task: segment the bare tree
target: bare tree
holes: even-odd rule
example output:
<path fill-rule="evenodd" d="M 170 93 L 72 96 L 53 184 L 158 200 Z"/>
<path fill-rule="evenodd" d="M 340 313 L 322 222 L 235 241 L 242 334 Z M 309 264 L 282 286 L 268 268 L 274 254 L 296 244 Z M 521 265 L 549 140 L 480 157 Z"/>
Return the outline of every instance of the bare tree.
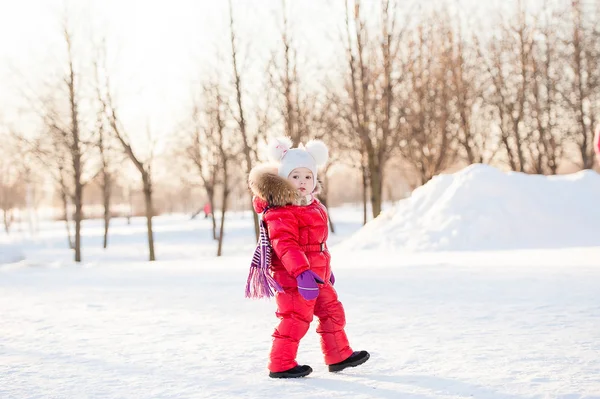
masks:
<path fill-rule="evenodd" d="M 360 144 L 356 146 L 364 153 L 365 169 L 368 175 L 373 217 L 377 217 L 381 211 L 383 196 L 383 183 L 385 166 L 401 141 L 401 125 L 403 117 L 404 107 L 399 104 L 401 100 L 398 96 L 397 90 L 404 75 L 398 72 L 404 67 L 400 64 L 398 54 L 405 30 L 398 30 L 397 17 L 397 1 L 383 0 L 380 8 L 381 32 L 372 34 L 368 28 L 361 10 L 361 1 L 355 0 L 354 5 L 353 17 L 351 22 L 349 1 L 346 2 L 346 13 L 345 24 L 347 41 L 346 48 L 349 75 L 348 79 L 349 83 L 345 87 L 351 112 L 345 112 L 350 117 L 349 122 Z"/>
<path fill-rule="evenodd" d="M 15 137 L 18 138 L 28 154 L 31 154 L 45 169 L 52 179 L 61 202 L 62 210 L 62 218 L 65 222 L 68 244 L 70 249 L 75 249 L 75 244 L 71 230 L 71 222 L 72 216 L 70 210 L 73 196 L 72 183 L 69 178 L 68 167 L 68 156 L 64 140 L 64 136 L 62 132 L 52 127 L 57 116 L 52 110 L 52 105 L 48 106 L 48 115 L 44 116 L 46 135 L 43 134 L 32 140 L 29 140 L 15 132 Z"/>
<path fill-rule="evenodd" d="M 245 163 L 246 173 L 249 174 L 252 168 L 254 159 L 256 159 L 256 151 L 258 139 L 258 134 L 252 136 L 249 130 L 246 115 L 244 101 L 244 92 L 241 71 L 239 67 L 239 58 L 237 38 L 234 21 L 232 1 L 229 0 L 229 11 L 231 56 L 233 71 L 233 78 L 235 93 L 235 104 L 232 108 L 233 112 L 233 117 L 238 127 L 239 138 L 241 138 L 243 159 Z M 259 223 L 257 214 L 253 212 L 253 216 L 255 235 L 257 241 L 259 237 Z"/>
<path fill-rule="evenodd" d="M 0 129 L 0 137 L 3 143 L 0 153 L 0 211 L 2 211 L 2 219 L 6 235 L 10 234 L 12 225 L 15 221 L 14 211 L 19 208 L 23 210 L 26 204 L 26 192 L 29 179 L 27 175 L 27 155 L 23 148 L 19 146 L 19 142 L 13 138 L 9 130 L 3 132 L 4 129 Z"/>
<path fill-rule="evenodd" d="M 72 164 L 74 193 L 73 198 L 75 209 L 74 215 L 75 223 L 75 262 L 81 262 L 81 224 L 83 216 L 83 192 L 84 184 L 82 176 L 83 174 L 83 155 L 82 140 L 80 135 L 79 107 L 76 85 L 76 74 L 74 66 L 74 62 L 71 35 L 68 29 L 65 26 L 64 33 L 64 38 L 67 45 L 68 55 L 68 76 L 65 82 L 68 87 L 70 111 L 70 125 L 68 130 L 63 130 L 57 126 L 55 127 L 61 130 L 64 135 L 68 137 L 70 151 L 69 152 Z"/>
<path fill-rule="evenodd" d="M 446 15 L 435 13 L 427 19 L 430 24 L 421 23 L 417 26 L 414 38 L 409 43 L 408 52 L 412 59 L 408 70 L 411 77 L 410 90 L 412 99 L 408 108 L 407 122 L 400 148 L 403 157 L 417 173 L 420 184 L 424 184 L 437 174 L 455 162 L 457 155 L 456 141 L 458 128 L 452 121 L 452 98 L 456 96 L 456 88 L 453 84 L 452 77 L 447 71 L 452 69 L 453 62 L 453 47 L 455 40 Z"/>
<path fill-rule="evenodd" d="M 82 258 L 81 241 L 81 225 L 83 217 L 83 196 L 84 188 L 87 182 L 84 178 L 84 171 L 86 164 L 87 140 L 81 128 L 81 117 L 79 109 L 83 100 L 81 85 L 83 78 L 76 65 L 73 35 L 65 18 L 62 27 L 62 34 L 66 48 L 66 58 L 65 73 L 60 77 L 60 81 L 52 87 L 53 92 L 45 98 L 39 96 L 34 100 L 29 99 L 31 107 L 42 119 L 44 130 L 36 139 L 30 139 L 20 136 L 21 143 L 27 146 L 29 152 L 33 155 L 45 166 L 57 184 L 63 207 L 70 247 L 74 250 L 74 258 L 76 262 L 81 262 Z M 73 217 L 75 225 L 74 239 L 72 239 L 69 224 L 70 216 L 68 208 L 70 203 L 74 205 Z M 64 92 L 67 101 L 62 104 L 60 96 Z"/>
<path fill-rule="evenodd" d="M 0 210 L 2 210 L 4 227 L 6 234 L 10 234 L 11 230 L 11 226 L 14 221 L 14 216 L 13 212 L 16 207 L 23 204 L 24 198 L 23 186 L 20 181 L 16 168 L 7 162 L 5 156 L 8 154 L 3 154 L 3 158 L 0 161 Z"/>
<path fill-rule="evenodd" d="M 509 165 L 512 170 L 524 172 L 527 168 L 526 149 L 532 137 L 532 131 L 531 124 L 526 120 L 530 103 L 528 96 L 532 80 L 532 74 L 530 69 L 533 44 L 533 30 L 521 0 L 517 4 L 516 14 L 512 19 L 512 23 L 501 27 L 501 35 L 491 40 L 487 49 L 487 54 L 480 52 L 480 58 L 484 60 L 493 91 L 487 97 L 488 103 L 494 106 L 498 120 L 497 125 L 500 132 L 501 141 L 506 151 Z"/>
<path fill-rule="evenodd" d="M 457 134 L 456 139 L 463 152 L 463 156 L 468 164 L 481 163 L 491 163 L 499 148 L 497 141 L 490 136 L 490 106 L 484 103 L 483 98 L 487 80 L 483 78 L 486 72 L 481 67 L 475 46 L 480 45 L 476 39 L 469 43 L 463 35 L 462 21 L 460 19 L 456 25 L 456 38 L 449 43 L 452 47 L 452 55 L 449 60 L 450 64 L 451 79 L 449 83 L 452 90 L 453 98 L 451 102 L 453 116 L 450 122 L 456 124 Z"/>
<path fill-rule="evenodd" d="M 327 105 L 324 109 L 323 115 L 329 123 L 326 124 L 327 135 L 323 137 L 330 148 L 330 163 L 334 163 L 335 158 L 338 162 L 345 163 L 350 167 L 360 171 L 362 178 L 362 196 L 363 218 L 363 225 L 367 223 L 368 217 L 368 194 L 369 190 L 368 177 L 368 172 L 366 158 L 366 151 L 364 151 L 362 142 L 358 138 L 356 132 L 358 128 L 355 117 L 355 110 L 351 104 L 347 102 L 344 93 L 338 92 L 333 84 L 330 83 L 326 85 L 327 89 Z M 352 92 L 351 84 L 349 81 L 343 90 L 347 93 Z M 337 157 L 335 154 L 341 154 Z"/>
<path fill-rule="evenodd" d="M 96 126 L 96 137 L 95 144 L 99 153 L 100 161 L 100 165 L 98 173 L 101 179 L 100 185 L 102 193 L 103 215 L 104 226 L 103 243 L 103 248 L 107 249 L 108 241 L 108 235 L 111 217 L 111 199 L 114 182 L 114 178 L 111 163 L 111 154 L 113 151 L 109 146 L 110 138 L 107 129 L 107 108 L 106 103 L 103 99 L 102 86 L 99 75 L 104 71 L 107 71 L 105 56 L 105 44 L 104 40 L 98 48 L 98 52 L 96 60 L 94 62 L 95 84 L 98 107 Z"/>
<path fill-rule="evenodd" d="M 220 89 L 218 85 L 214 85 L 208 90 L 213 92 L 214 98 L 214 108 L 210 111 L 213 120 L 216 126 L 217 141 L 217 145 L 219 156 L 219 164 L 221 172 L 221 184 L 222 190 L 221 201 L 221 215 L 218 239 L 217 257 L 222 255 L 224 237 L 225 233 L 224 229 L 228 202 L 230 192 L 229 181 L 230 176 L 229 165 L 232 158 L 228 147 L 225 129 L 225 119 L 223 114 L 224 110 L 223 100 Z"/>
<path fill-rule="evenodd" d="M 47 110 L 47 114 L 43 115 L 45 111 L 40 111 L 44 120 L 44 130 L 47 134 L 42 134 L 33 139 L 28 139 L 19 133 L 13 132 L 13 137 L 17 139 L 24 150 L 24 155 L 33 157 L 32 163 L 36 162 L 43 167 L 46 173 L 50 175 L 61 202 L 62 212 L 62 218 L 65 222 L 65 226 L 67 233 L 68 244 L 70 249 L 75 249 L 75 244 L 71 230 L 71 224 L 72 216 L 71 211 L 73 195 L 72 182 L 69 178 L 69 157 L 63 132 L 58 129 L 54 128 L 56 121 L 60 119 L 52 109 L 53 105 L 49 104 Z M 31 169 L 27 167 L 24 171 L 26 178 L 29 178 Z"/>
<path fill-rule="evenodd" d="M 57 177 L 58 186 L 61 202 L 63 209 L 63 217 L 65 224 L 69 246 L 70 249 L 75 249 L 75 242 L 72 235 L 71 230 L 71 222 L 72 216 L 70 210 L 71 200 L 72 196 L 67 179 L 65 168 L 62 166 L 61 157 L 59 156 L 56 158 L 59 162 Z"/>
<path fill-rule="evenodd" d="M 311 134 L 310 130 L 314 127 L 312 118 L 319 117 L 313 112 L 317 102 L 317 97 L 301 89 L 301 81 L 299 73 L 298 49 L 294 40 L 288 16 L 288 9 L 286 0 L 282 0 L 281 48 L 273 51 L 269 63 L 268 70 L 270 89 L 275 93 L 274 100 L 277 104 L 277 112 L 282 117 L 284 134 L 291 138 L 294 146 L 299 145 L 302 140 L 308 138 Z"/>
<path fill-rule="evenodd" d="M 148 159 L 144 160 L 134 152 L 127 134 L 118 115 L 118 110 L 112 96 L 110 88 L 110 84 L 107 72 L 105 72 L 105 96 L 102 100 L 102 104 L 107 110 L 107 115 L 112 132 L 121 145 L 124 152 L 140 174 L 143 188 L 147 229 L 147 236 L 149 252 L 149 261 L 156 261 L 154 245 L 153 225 L 152 219 L 155 214 L 153 204 L 153 191 L 152 170 L 153 154 L 152 150 Z"/>
<path fill-rule="evenodd" d="M 531 171 L 540 174 L 556 174 L 563 156 L 565 135 L 561 133 L 562 127 L 559 122 L 560 114 L 566 115 L 560 110 L 559 95 L 558 91 L 560 76 L 562 70 L 560 57 L 558 52 L 559 40 L 557 33 L 557 26 L 552 22 L 558 19 L 558 15 L 553 15 L 547 5 L 543 9 L 543 15 L 536 17 L 537 26 L 536 31 L 537 39 L 532 42 L 532 55 L 530 59 L 530 67 L 533 79 L 531 86 L 533 139 L 529 144 L 529 149 L 532 167 Z"/>
<path fill-rule="evenodd" d="M 107 249 L 109 228 L 111 217 L 111 199 L 114 182 L 113 172 L 112 171 L 108 145 L 107 146 L 108 138 L 107 133 L 105 130 L 104 122 L 99 118 L 98 125 L 98 136 L 96 144 L 100 155 L 100 169 L 99 174 L 101 178 L 100 186 L 102 193 L 103 215 L 104 226 L 103 241 L 103 248 Z"/>
<path fill-rule="evenodd" d="M 211 116 L 196 103 L 193 108 L 192 116 L 193 130 L 191 136 L 191 141 L 185 147 L 185 158 L 189 160 L 195 168 L 205 190 L 208 202 L 212 211 L 212 229 L 213 239 L 218 239 L 215 215 L 215 192 L 218 182 L 219 166 L 219 157 L 218 142 L 217 138 L 221 137 L 216 131 L 214 123 L 211 123 Z M 205 100 L 214 100 L 210 95 L 210 91 L 205 90 Z"/>
<path fill-rule="evenodd" d="M 19 193 L 17 205 L 20 211 L 20 215 L 19 220 L 23 223 L 25 218 L 28 228 L 29 233 L 32 237 L 38 230 L 38 217 L 37 210 L 41 204 L 42 198 L 44 175 L 43 168 L 40 168 L 35 156 L 34 157 L 21 140 L 11 140 L 16 136 L 12 133 L 9 137 L 12 144 L 8 147 L 13 155 L 4 159 L 11 159 L 11 164 L 17 166 L 16 175 L 19 182 L 17 192 Z"/>
<path fill-rule="evenodd" d="M 568 55 L 569 60 L 568 64 L 573 77 L 563 93 L 563 97 L 567 103 L 575 119 L 576 128 L 574 132 L 574 137 L 578 147 L 580 159 L 580 165 L 585 169 L 592 168 L 594 164 L 593 135 L 600 109 L 598 92 L 600 88 L 600 48 L 597 24 L 588 23 L 585 19 L 583 10 L 584 4 L 579 0 L 571 1 L 572 31 Z"/>

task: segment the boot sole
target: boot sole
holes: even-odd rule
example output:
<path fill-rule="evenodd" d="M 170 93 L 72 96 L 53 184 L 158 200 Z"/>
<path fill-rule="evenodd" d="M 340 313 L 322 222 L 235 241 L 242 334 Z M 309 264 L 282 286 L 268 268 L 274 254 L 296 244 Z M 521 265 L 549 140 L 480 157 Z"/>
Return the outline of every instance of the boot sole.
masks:
<path fill-rule="evenodd" d="M 288 378 L 301 378 L 306 376 L 312 373 L 312 368 L 309 368 L 309 369 L 301 373 L 297 373 L 277 372 L 270 372 L 269 375 L 270 378 L 277 378 L 281 379 Z"/>
<path fill-rule="evenodd" d="M 360 359 L 355 360 L 355 361 L 344 364 L 336 365 L 330 365 L 329 367 L 329 371 L 332 372 L 338 372 L 344 370 L 345 368 L 358 366 L 364 363 L 370 358 L 370 354 L 366 353 L 368 354 L 364 357 Z"/>

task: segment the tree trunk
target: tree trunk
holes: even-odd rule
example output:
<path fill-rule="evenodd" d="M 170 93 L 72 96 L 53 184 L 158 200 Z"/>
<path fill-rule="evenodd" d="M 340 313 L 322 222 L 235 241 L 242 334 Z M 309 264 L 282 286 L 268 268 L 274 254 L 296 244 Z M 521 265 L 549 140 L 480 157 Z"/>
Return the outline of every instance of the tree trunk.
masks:
<path fill-rule="evenodd" d="M 521 117 L 519 117 L 513 120 L 513 134 L 515 142 L 517 157 L 519 163 L 519 167 L 518 172 L 525 172 L 525 168 L 526 164 L 523 149 L 523 141 L 520 135 L 520 127 L 519 129 Z M 519 112 L 522 113 L 522 108 Z"/>
<path fill-rule="evenodd" d="M 252 198 L 250 198 L 250 206 L 251 212 L 253 216 L 254 228 L 255 235 L 255 239 L 258 240 L 259 230 L 259 220 L 258 215 L 257 213 L 253 211 L 254 207 L 254 205 L 252 201 Z"/>
<path fill-rule="evenodd" d="M 380 176 L 377 176 L 375 179 L 371 178 L 371 197 L 372 213 L 374 219 L 381 213 L 382 209 L 382 184 Z M 380 174 L 377 170 L 375 173 Z"/>
<path fill-rule="evenodd" d="M 211 216 L 212 224 L 212 230 L 213 240 L 217 240 L 218 239 L 217 232 L 217 228 L 215 216 L 214 207 L 214 195 L 212 195 L 209 200 L 212 212 L 210 218 Z"/>
<path fill-rule="evenodd" d="M 68 199 L 67 194 L 63 191 L 61 191 L 61 200 L 63 207 L 63 215 L 67 232 L 67 236 L 70 249 L 74 249 L 74 245 L 71 233 L 69 220 L 68 203 Z"/>
<path fill-rule="evenodd" d="M 364 164 L 362 166 L 361 164 L 362 180 L 362 193 L 363 215 L 363 225 L 366 225 L 368 217 L 367 212 L 367 203 L 368 181 L 368 177 L 367 170 Z"/>
<path fill-rule="evenodd" d="M 153 233 L 152 220 L 154 213 L 153 206 L 152 191 L 152 187 L 150 177 L 148 173 L 144 171 L 143 176 L 143 187 L 145 202 L 147 225 L 147 232 L 149 252 L 149 261 L 156 261 L 155 255 Z"/>
<path fill-rule="evenodd" d="M 104 216 L 104 227 L 103 248 L 106 249 L 107 247 L 109 226 L 111 217 L 110 210 L 111 183 L 111 179 L 109 174 L 105 172 L 104 175 L 103 196 Z"/>
<path fill-rule="evenodd" d="M 459 133 L 459 142 L 465 151 L 467 161 L 469 165 L 476 163 L 475 150 L 473 144 L 473 135 L 471 129 L 471 124 L 470 87 L 473 83 L 466 77 L 465 66 L 465 59 L 463 49 L 462 38 L 459 36 L 456 46 L 457 58 L 451 70 L 454 83 L 457 88 L 457 102 L 460 131 L 461 135 Z"/>
<path fill-rule="evenodd" d="M 215 206 L 214 208 L 215 202 L 215 190 L 214 185 L 209 188 L 206 188 L 206 192 L 208 200 L 211 210 L 211 215 L 210 215 L 212 223 L 212 234 L 213 240 L 217 240 L 218 239 L 217 232 L 217 228 L 215 216 Z M 214 178 L 213 181 L 215 181 Z"/>
<path fill-rule="evenodd" d="M 335 234 L 335 226 L 328 208 L 327 204 L 327 200 L 324 200 L 323 203 L 328 210 L 327 214 L 329 223 L 330 232 L 333 234 Z"/>
<path fill-rule="evenodd" d="M 108 244 L 108 234 L 111 216 L 110 202 L 112 190 L 112 177 L 109 171 L 109 161 L 106 152 L 104 136 L 104 127 L 101 114 L 98 118 L 99 129 L 98 148 L 102 162 L 102 166 L 101 170 L 102 174 L 102 188 L 104 229 L 103 240 L 103 248 L 106 249 Z M 106 106 L 103 106 L 102 114 L 106 113 Z M 101 98 L 100 92 L 97 97 Z"/>
<path fill-rule="evenodd" d="M 212 236 L 213 240 L 218 240 L 217 231 L 217 226 L 216 222 L 214 208 L 215 210 L 214 203 L 214 192 L 210 193 L 207 189 L 208 202 L 212 211 L 210 215 L 211 220 L 212 224 Z M 204 209 L 204 206 L 203 206 L 197 210 L 191 217 L 192 220 L 196 218 L 198 214 L 202 213 Z"/>
<path fill-rule="evenodd" d="M 321 203 L 328 209 L 328 183 L 327 170 L 326 168 L 323 172 L 324 177 L 323 180 L 323 188 L 321 194 L 319 195 Z M 330 214 L 328 210 L 328 218 L 330 231 L 335 234 L 335 227 Z"/>
<path fill-rule="evenodd" d="M 12 215 L 8 209 L 4 209 L 3 212 L 3 218 L 5 230 L 6 234 L 8 235 L 10 234 L 10 230 L 12 219 Z"/>
<path fill-rule="evenodd" d="M 27 221 L 29 232 L 32 236 L 36 233 L 37 227 L 36 229 L 37 223 L 37 213 L 35 208 L 33 199 L 34 195 L 33 193 L 34 191 L 30 182 L 27 180 L 26 189 L 26 193 L 25 198 L 27 213 Z"/>
<path fill-rule="evenodd" d="M 519 38 L 520 74 L 520 86 L 519 97 L 517 102 L 519 111 L 516 119 L 513 115 L 513 129 L 520 168 L 520 172 L 525 172 L 526 168 L 526 162 L 523 148 L 527 143 L 523 143 L 523 139 L 520 133 L 521 122 L 525 119 L 525 114 L 527 106 L 528 89 L 530 77 L 528 73 L 528 67 L 527 67 L 530 49 L 532 47 L 527 48 L 527 38 L 525 33 L 526 25 L 524 17 L 524 11 L 520 11 L 519 20 L 520 18 L 518 34 Z M 519 9 L 521 6 L 520 1 L 519 3 Z"/>
<path fill-rule="evenodd" d="M 69 32 L 65 29 L 65 38 L 68 46 L 69 62 L 69 75 L 67 82 L 69 92 L 71 127 L 71 136 L 70 151 L 72 159 L 74 184 L 74 197 L 73 199 L 75 207 L 75 262 L 81 262 L 81 226 L 83 214 L 82 212 L 83 202 L 83 186 L 82 179 L 83 169 L 81 142 L 80 136 L 78 114 L 78 104 L 76 94 L 75 81 L 76 77 L 71 48 L 71 38 Z"/>
<path fill-rule="evenodd" d="M 593 156 L 593 151 L 590 153 L 590 136 L 588 133 L 588 128 L 586 122 L 586 113 L 584 107 L 584 103 L 587 99 L 586 86 L 584 83 L 584 73 L 585 75 L 584 61 L 582 54 L 584 45 L 582 35 L 582 25 L 581 6 L 580 1 L 573 1 L 572 4 L 574 16 L 573 39 L 573 67 L 574 71 L 576 102 L 574 109 L 581 139 L 578 143 L 581 157 L 581 162 L 583 169 L 591 169 L 594 163 Z"/>
<path fill-rule="evenodd" d="M 221 155 L 223 166 L 222 170 L 223 176 L 222 184 L 223 190 L 222 196 L 221 217 L 218 239 L 218 246 L 217 255 L 218 257 L 222 256 L 222 251 L 224 235 L 224 230 L 225 218 L 227 206 L 227 202 L 229 194 L 228 183 L 228 162 L 227 155 L 222 148 L 223 144 L 221 135 L 220 141 L 221 151 Z M 214 210 L 213 212 L 213 222 L 214 220 Z M 223 126 L 220 126 L 221 131 Z M 219 134 L 222 135 L 222 132 Z"/>
<path fill-rule="evenodd" d="M 372 155 L 368 153 L 368 172 L 371 191 L 371 197 L 372 217 L 375 218 L 381 213 L 382 205 L 382 176 L 381 165 L 376 162 L 374 154 Z"/>
<path fill-rule="evenodd" d="M 82 211 L 82 195 L 83 187 L 81 183 L 77 181 L 75 192 L 75 255 L 75 262 L 81 262 L 81 225 L 83 216 Z"/>
<path fill-rule="evenodd" d="M 227 188 L 228 181 L 227 174 L 227 169 L 225 166 L 223 170 L 224 175 L 223 184 L 223 191 L 221 211 L 221 218 L 218 239 L 218 246 L 217 255 L 218 257 L 222 256 L 222 250 L 224 234 L 225 214 L 226 214 L 227 202 L 229 191 Z"/>
<path fill-rule="evenodd" d="M 508 157 L 509 165 L 512 171 L 519 171 L 519 169 L 517 165 L 513 151 L 510 144 L 510 138 L 508 134 L 507 135 L 502 127 L 501 130 L 501 140 L 507 152 Z M 503 117 L 501 115 L 501 122 L 499 123 L 503 124 L 504 121 L 502 119 Z M 502 105 L 497 106 L 502 108 Z"/>
<path fill-rule="evenodd" d="M 110 215 L 106 208 L 105 207 L 104 218 L 104 227 L 103 244 L 103 248 L 105 249 L 107 248 L 108 240 L 108 235 L 110 220 Z"/>
<path fill-rule="evenodd" d="M 133 196 L 131 190 L 131 188 L 129 188 L 128 193 L 128 198 L 129 206 L 127 218 L 127 224 L 130 225 L 131 225 L 131 219 L 133 216 Z"/>

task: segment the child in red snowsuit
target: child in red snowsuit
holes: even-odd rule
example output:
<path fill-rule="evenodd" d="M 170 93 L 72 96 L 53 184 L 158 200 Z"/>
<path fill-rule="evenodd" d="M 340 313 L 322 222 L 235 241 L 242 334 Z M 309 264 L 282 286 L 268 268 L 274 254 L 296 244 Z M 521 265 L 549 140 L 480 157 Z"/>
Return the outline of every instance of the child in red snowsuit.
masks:
<path fill-rule="evenodd" d="M 283 290 L 276 294 L 277 309 L 276 314 L 280 322 L 273 335 L 273 341 L 268 367 L 271 378 L 290 378 L 303 377 L 311 373 L 312 369 L 306 365 L 297 365 L 296 357 L 300 340 L 305 336 L 314 315 L 320 320 L 317 330 L 321 338 L 321 348 L 330 371 L 334 372 L 359 365 L 368 360 L 369 355 L 366 351 L 354 352 L 350 347 L 345 331 L 345 312 L 333 286 L 334 280 L 330 265 L 331 257 L 326 244 L 328 236 L 328 220 L 326 208 L 313 196 L 317 193 L 317 166 L 326 163 L 328 156 L 327 146 L 320 141 L 310 141 L 305 147 L 291 149 L 292 142 L 287 138 L 279 138 L 269 145 L 270 157 L 280 164 L 272 166 L 260 166 L 253 169 L 249 177 L 249 184 L 254 196 L 255 212 L 262 213 L 268 208 L 262 217 L 266 224 L 273 251 L 270 274 Z"/>

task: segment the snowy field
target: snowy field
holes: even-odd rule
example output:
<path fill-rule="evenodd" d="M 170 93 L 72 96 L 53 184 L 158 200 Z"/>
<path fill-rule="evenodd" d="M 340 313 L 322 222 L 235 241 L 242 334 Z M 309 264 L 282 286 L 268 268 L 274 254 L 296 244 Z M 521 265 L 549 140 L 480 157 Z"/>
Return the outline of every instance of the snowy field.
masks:
<path fill-rule="evenodd" d="M 332 398 L 439 399 L 466 398 L 495 399 L 600 399 L 600 248 L 584 238 L 591 230 L 573 231 L 570 244 L 539 248 L 532 243 L 519 250 L 492 249 L 465 251 L 351 250 L 343 243 L 360 228 L 360 209 L 344 207 L 330 210 L 340 232 L 331 238 L 336 287 L 347 312 L 347 330 L 353 349 L 371 351 L 371 359 L 365 365 L 336 374 L 329 373 L 321 358 L 315 323 L 301 344 L 298 360 L 313 367 L 314 373 L 300 380 L 269 380 L 266 368 L 271 332 L 276 324 L 273 302 L 247 300 L 242 296 L 253 244 L 250 213 L 231 215 L 224 258 L 212 257 L 217 247 L 210 241 L 210 223 L 203 219 L 191 221 L 185 216 L 165 216 L 156 219 L 157 262 L 147 263 L 143 219 L 135 219 L 130 227 L 122 220 L 115 220 L 108 251 L 101 250 L 102 231 L 100 221 L 86 221 L 84 228 L 84 264 L 75 266 L 66 247 L 64 224 L 46 222 L 35 239 L 22 234 L 11 241 L 0 234 L 0 249 L 11 262 L 0 266 L 0 399 L 58 398 Z M 443 212 L 452 207 L 464 209 L 464 204 L 447 202 Z M 576 201 L 598 203 L 598 198 L 572 198 Z"/>

